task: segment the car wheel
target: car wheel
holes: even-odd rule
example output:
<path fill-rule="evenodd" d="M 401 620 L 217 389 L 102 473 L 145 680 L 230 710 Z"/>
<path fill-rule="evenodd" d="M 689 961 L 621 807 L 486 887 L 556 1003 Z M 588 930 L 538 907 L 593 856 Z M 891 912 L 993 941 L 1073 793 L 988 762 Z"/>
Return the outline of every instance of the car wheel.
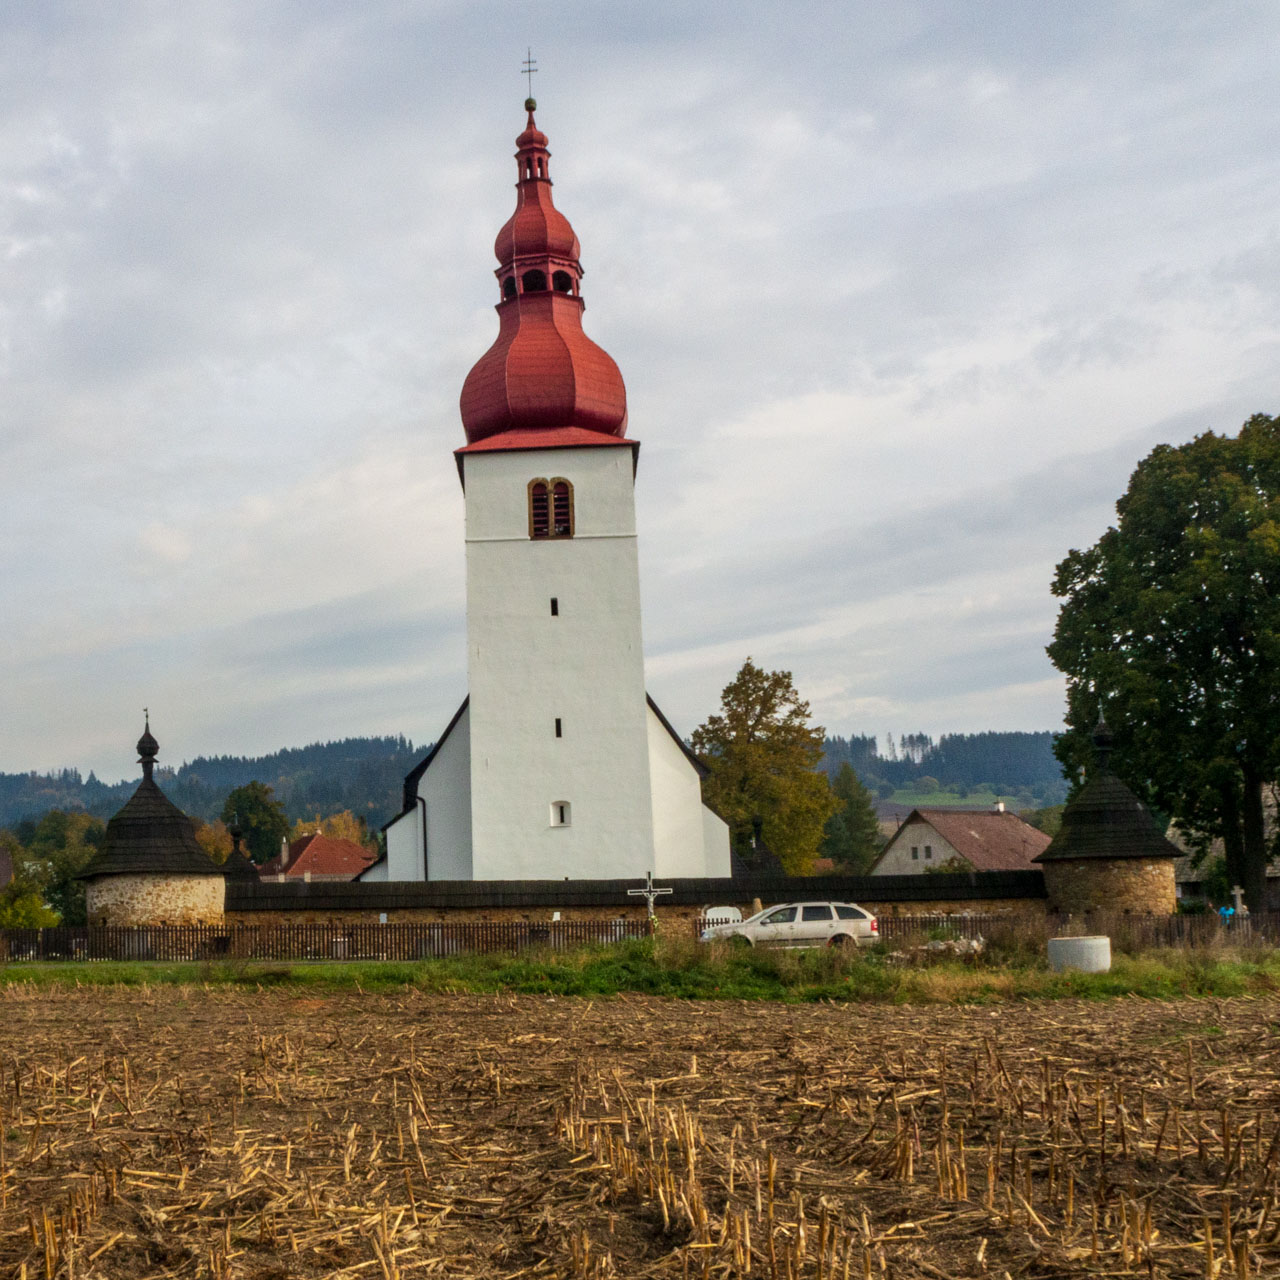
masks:
<path fill-rule="evenodd" d="M 828 944 L 832 949 L 843 950 L 852 944 L 853 941 L 848 934 L 836 934 L 830 939 Z"/>

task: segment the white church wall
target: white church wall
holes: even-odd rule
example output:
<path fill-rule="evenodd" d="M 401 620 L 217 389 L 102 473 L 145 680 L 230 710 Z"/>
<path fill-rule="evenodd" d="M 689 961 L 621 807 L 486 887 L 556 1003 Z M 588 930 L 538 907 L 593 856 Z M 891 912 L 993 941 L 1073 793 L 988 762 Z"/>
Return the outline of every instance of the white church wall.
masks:
<path fill-rule="evenodd" d="M 700 877 L 710 874 L 706 869 L 700 778 L 697 772 L 651 707 L 647 715 L 655 858 L 654 875 L 661 877 Z"/>
<path fill-rule="evenodd" d="M 419 794 L 425 803 L 427 823 L 426 878 L 433 880 L 471 880 L 472 866 L 470 780 L 470 706 L 464 709 L 419 782 Z M 423 878 L 420 870 L 416 878 Z"/>
<path fill-rule="evenodd" d="M 615 445 L 583 448 L 463 455 L 467 511 L 467 578 L 473 861 L 475 879 L 641 877 L 652 868 L 653 838 L 631 449 Z M 529 536 L 527 486 L 534 478 L 565 478 L 574 486 L 575 534 L 572 538 L 532 540 Z M 569 806 L 565 825 L 556 822 L 560 801 Z"/>
<path fill-rule="evenodd" d="M 389 864 L 389 858 L 384 858 L 363 872 L 358 878 L 362 882 L 384 882 L 390 879 L 388 872 Z M 385 832 L 389 840 L 391 827 L 387 827 Z"/>
<path fill-rule="evenodd" d="M 730 830 L 728 824 L 709 808 L 704 805 L 702 809 L 703 837 L 707 869 L 705 875 L 709 877 L 728 877 L 732 875 Z"/>
<path fill-rule="evenodd" d="M 403 881 L 421 879 L 419 850 L 421 845 L 421 813 L 417 807 L 399 817 L 385 829 L 386 859 L 369 870 L 361 878 L 366 881 L 377 880 Z"/>

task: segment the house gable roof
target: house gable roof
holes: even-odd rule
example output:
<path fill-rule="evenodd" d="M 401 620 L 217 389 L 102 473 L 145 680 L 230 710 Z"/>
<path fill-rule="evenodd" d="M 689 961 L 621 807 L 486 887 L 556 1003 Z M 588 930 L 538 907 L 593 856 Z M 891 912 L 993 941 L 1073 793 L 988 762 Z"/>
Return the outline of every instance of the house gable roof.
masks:
<path fill-rule="evenodd" d="M 1051 837 L 1026 823 L 1014 813 L 970 810 L 913 809 L 886 847 L 876 865 L 884 859 L 913 821 L 918 820 L 930 826 L 976 871 L 1030 870 L 1036 856 L 1048 847 Z"/>
<path fill-rule="evenodd" d="M 331 837 L 318 832 L 290 843 L 288 863 L 282 867 L 280 854 L 270 860 L 261 868 L 261 875 L 274 875 L 301 876 L 308 873 L 314 876 L 342 876 L 353 878 L 374 862 L 377 856 L 373 851 L 353 841 Z"/>

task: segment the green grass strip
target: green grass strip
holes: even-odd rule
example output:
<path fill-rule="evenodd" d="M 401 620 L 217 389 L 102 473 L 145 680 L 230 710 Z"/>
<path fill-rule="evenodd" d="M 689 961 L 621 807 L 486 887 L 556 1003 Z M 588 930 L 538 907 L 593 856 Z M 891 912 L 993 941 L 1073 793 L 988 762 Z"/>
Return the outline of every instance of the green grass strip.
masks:
<path fill-rule="evenodd" d="M 204 963 L 125 962 L 14 962 L 0 967 L 0 984 L 27 983 L 50 987 L 177 985 L 251 990 L 279 987 L 318 992 L 395 992 L 407 988 L 440 993 L 515 993 L 599 998 L 631 993 L 690 1000 L 830 1001 L 908 1004 L 985 1004 L 1016 1000 L 1136 996 L 1146 998 L 1227 997 L 1280 991 L 1280 953 L 1270 950 L 1164 950 L 1137 956 L 1117 955 L 1108 974 L 1050 973 L 1043 962 L 1023 956 L 904 963 L 879 951 L 845 954 L 828 950 L 764 951 L 659 938 L 565 952 L 525 952 L 519 955 L 468 955 L 425 961 L 270 962 L 229 960 Z"/>

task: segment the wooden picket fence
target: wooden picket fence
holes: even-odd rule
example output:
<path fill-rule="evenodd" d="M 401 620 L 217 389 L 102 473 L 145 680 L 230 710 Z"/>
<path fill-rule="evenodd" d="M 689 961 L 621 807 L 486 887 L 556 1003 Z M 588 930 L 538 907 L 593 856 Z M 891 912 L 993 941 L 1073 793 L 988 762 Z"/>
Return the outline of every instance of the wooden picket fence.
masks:
<path fill-rule="evenodd" d="M 1223 944 L 1280 945 L 1280 912 L 1253 913 L 1222 920 L 1217 914 L 1146 916 L 1099 913 L 1086 917 L 1008 913 L 906 914 L 877 916 L 880 941 L 917 943 L 931 940 L 972 939 L 1006 939 L 1014 934 L 1034 944 L 1062 934 L 1102 934 L 1110 937 L 1114 951 L 1132 953 L 1163 947 L 1192 948 Z M 697 920 L 693 926 L 696 937 L 710 920 Z"/>
<path fill-rule="evenodd" d="M 522 921 L 443 923 L 274 924 L 270 925 L 94 927 L 65 926 L 0 931 L 0 959 L 12 962 L 136 960 L 177 961 L 240 959 L 287 961 L 326 960 L 412 960 L 470 953 L 513 953 L 537 947 L 561 951 L 591 944 L 606 944 L 649 935 L 647 920 L 620 918 L 539 923 Z"/>

